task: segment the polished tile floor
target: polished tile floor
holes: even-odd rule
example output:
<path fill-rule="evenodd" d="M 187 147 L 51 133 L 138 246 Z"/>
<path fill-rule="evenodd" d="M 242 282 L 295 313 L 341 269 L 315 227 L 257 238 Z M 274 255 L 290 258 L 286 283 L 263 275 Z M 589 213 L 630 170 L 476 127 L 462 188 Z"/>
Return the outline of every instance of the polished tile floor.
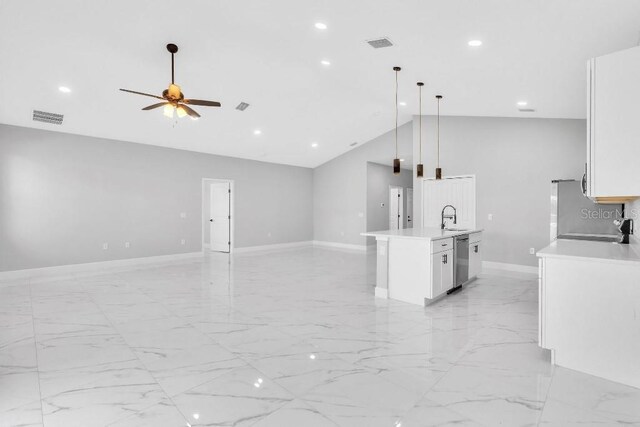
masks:
<path fill-rule="evenodd" d="M 427 308 L 373 298 L 373 257 L 362 254 L 311 248 L 299 250 L 233 256 L 219 255 L 168 265 L 27 281 L 0 282 L 0 426 L 261 426 L 502 426 L 640 425 L 640 390 L 550 365 L 548 353 L 537 346 L 537 285 L 534 277 L 488 273 L 459 292 Z"/>

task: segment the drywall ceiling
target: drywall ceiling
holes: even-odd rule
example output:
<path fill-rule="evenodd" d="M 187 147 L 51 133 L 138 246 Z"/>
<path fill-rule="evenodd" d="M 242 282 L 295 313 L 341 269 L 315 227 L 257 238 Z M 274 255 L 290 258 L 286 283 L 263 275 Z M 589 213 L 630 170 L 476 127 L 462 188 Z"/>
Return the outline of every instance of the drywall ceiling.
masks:
<path fill-rule="evenodd" d="M 290 0 L 192 0 L 187 2 L 103 0 L 1 0 L 0 5 L 0 88 L 3 98 L 0 109 L 1 123 L 60 131 L 308 167 L 314 167 L 350 149 L 351 142 L 363 143 L 394 127 L 394 65 L 401 66 L 400 81 L 400 123 L 406 123 L 417 110 L 417 80 L 424 80 L 425 115 L 435 113 L 434 94 L 443 93 L 442 114 L 449 115 L 574 118 L 585 118 L 585 63 L 588 58 L 637 45 L 640 27 L 640 1 L 636 0 L 449 0 L 339 0 L 310 1 Z M 159 94 L 170 82 L 170 58 L 164 46 L 169 42 L 178 44 L 176 78 L 187 97 L 220 100 L 224 108 L 197 108 L 204 118 L 195 122 L 184 118 L 176 123 L 164 117 L 161 110 L 145 112 L 139 110 L 154 100 L 118 92 L 121 87 Z M 32 109 L 65 114 L 61 126 L 32 122 Z M 364 41 L 387 35 L 396 46 L 376 51 Z M 520 113 L 515 106 L 518 100 L 527 100 L 534 113 Z M 483 46 L 471 49 L 467 44 L 470 39 L 482 40 Z M 234 109 L 241 101 L 251 104 L 244 113 Z M 324 31 L 314 28 L 316 22 L 327 23 Z M 62 84 L 72 90 L 67 94 L 57 91 Z M 330 60 L 331 66 L 322 66 L 321 60 Z"/>

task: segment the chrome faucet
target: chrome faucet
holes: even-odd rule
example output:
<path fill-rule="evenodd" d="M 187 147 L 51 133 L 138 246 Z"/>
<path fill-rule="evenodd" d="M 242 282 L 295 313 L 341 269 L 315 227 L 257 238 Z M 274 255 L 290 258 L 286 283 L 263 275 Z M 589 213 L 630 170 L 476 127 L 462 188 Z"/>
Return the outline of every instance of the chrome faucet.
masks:
<path fill-rule="evenodd" d="M 451 205 L 445 205 L 443 209 L 442 208 L 441 219 L 441 229 L 445 229 L 445 221 L 444 223 L 445 218 L 449 219 L 453 219 L 453 225 L 457 224 L 457 212 L 455 207 Z M 448 207 L 450 207 L 454 210 L 453 215 L 445 215 L 445 212 Z"/>

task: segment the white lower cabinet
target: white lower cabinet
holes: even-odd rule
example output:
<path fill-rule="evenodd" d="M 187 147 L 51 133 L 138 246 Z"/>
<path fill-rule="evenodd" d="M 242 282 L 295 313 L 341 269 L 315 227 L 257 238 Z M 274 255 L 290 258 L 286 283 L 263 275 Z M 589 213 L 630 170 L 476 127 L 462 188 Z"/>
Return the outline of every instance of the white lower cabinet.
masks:
<path fill-rule="evenodd" d="M 482 248 L 481 241 L 479 241 L 470 243 L 469 250 L 469 279 L 476 277 L 480 274 L 482 267 Z"/>
<path fill-rule="evenodd" d="M 453 249 L 449 249 L 441 252 L 435 253 L 431 255 L 432 274 L 431 281 L 431 298 L 435 298 L 444 293 L 453 287 L 453 276 L 454 258 Z"/>

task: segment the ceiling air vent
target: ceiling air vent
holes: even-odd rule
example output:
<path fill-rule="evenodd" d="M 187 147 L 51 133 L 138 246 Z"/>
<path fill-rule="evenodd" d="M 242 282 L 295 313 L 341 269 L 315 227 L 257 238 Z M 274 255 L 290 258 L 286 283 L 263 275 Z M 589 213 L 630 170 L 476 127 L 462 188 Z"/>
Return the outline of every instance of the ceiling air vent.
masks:
<path fill-rule="evenodd" d="M 53 124 L 61 125 L 64 117 L 62 114 L 58 114 L 40 111 L 38 110 L 33 110 L 33 120 L 46 123 Z"/>
<path fill-rule="evenodd" d="M 241 102 L 236 108 L 236 110 L 242 111 L 246 110 L 249 106 L 249 104 L 244 102 Z"/>
<path fill-rule="evenodd" d="M 376 49 L 389 47 L 393 46 L 393 44 L 390 39 L 386 37 L 382 37 L 377 39 L 367 40 L 367 43 L 371 46 Z"/>
<path fill-rule="evenodd" d="M 527 108 L 523 108 L 525 109 L 519 109 L 520 112 L 525 112 L 530 113 L 535 112 L 535 109 Z"/>

